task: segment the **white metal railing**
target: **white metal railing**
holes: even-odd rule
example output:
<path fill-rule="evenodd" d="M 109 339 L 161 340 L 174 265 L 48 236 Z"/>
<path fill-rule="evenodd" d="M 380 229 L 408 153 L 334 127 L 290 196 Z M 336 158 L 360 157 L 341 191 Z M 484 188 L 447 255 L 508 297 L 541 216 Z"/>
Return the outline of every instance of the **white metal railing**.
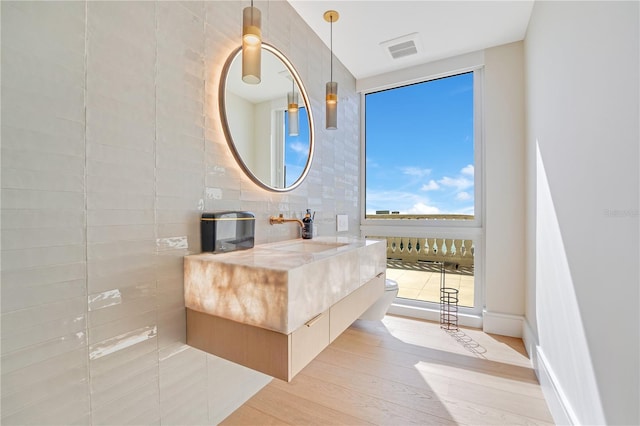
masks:
<path fill-rule="evenodd" d="M 401 237 L 370 237 L 382 240 L 386 239 L 387 243 L 387 259 L 398 259 L 408 262 L 424 261 L 452 263 L 461 266 L 474 266 L 475 248 L 473 240 L 467 239 L 435 238 Z"/>

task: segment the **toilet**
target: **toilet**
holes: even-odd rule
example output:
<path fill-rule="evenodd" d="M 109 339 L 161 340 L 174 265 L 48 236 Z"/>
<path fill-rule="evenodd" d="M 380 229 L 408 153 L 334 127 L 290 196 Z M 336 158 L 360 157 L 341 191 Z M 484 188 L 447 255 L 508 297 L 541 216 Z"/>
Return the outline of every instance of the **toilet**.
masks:
<path fill-rule="evenodd" d="M 378 321 L 383 319 L 388 309 L 398 293 L 399 288 L 397 282 L 390 279 L 386 279 L 385 284 L 385 290 L 382 296 L 366 311 L 358 319 L 367 320 L 371 320 Z"/>

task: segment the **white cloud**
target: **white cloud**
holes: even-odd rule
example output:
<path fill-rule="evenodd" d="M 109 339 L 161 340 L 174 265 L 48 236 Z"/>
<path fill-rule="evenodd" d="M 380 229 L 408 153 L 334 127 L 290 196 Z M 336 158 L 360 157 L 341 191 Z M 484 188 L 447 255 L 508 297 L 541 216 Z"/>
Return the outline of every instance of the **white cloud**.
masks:
<path fill-rule="evenodd" d="M 465 175 L 472 176 L 474 176 L 474 166 L 472 165 L 468 165 L 461 169 L 461 173 Z"/>
<path fill-rule="evenodd" d="M 298 142 L 294 142 L 290 144 L 290 147 L 294 152 L 307 154 L 309 151 L 309 146 L 306 144 Z"/>
<path fill-rule="evenodd" d="M 463 191 L 456 194 L 456 200 L 463 201 L 469 200 L 471 199 L 471 195 L 467 192 Z"/>
<path fill-rule="evenodd" d="M 414 205 L 406 211 L 406 214 L 439 214 L 440 210 L 436 207 L 427 205 L 428 204 L 422 203 L 421 202 Z"/>
<path fill-rule="evenodd" d="M 367 193 L 367 214 L 373 214 L 378 210 L 383 210 L 398 211 L 402 214 L 436 214 L 440 212 L 438 208 L 432 206 L 432 202 L 426 197 L 418 195 L 414 193 L 399 191 L 390 191 L 384 190 L 380 191 L 370 190 Z"/>
<path fill-rule="evenodd" d="M 427 184 L 423 184 L 422 188 L 421 186 L 421 191 L 429 191 L 436 190 L 440 189 L 440 185 L 438 185 L 438 183 L 433 180 L 430 180 Z"/>
<path fill-rule="evenodd" d="M 410 176 L 421 177 L 427 176 L 431 174 L 431 169 L 422 169 L 417 167 L 413 167 L 409 166 L 410 167 L 405 167 L 401 168 L 402 173 Z"/>
<path fill-rule="evenodd" d="M 439 180 L 438 179 L 438 183 L 443 186 L 450 187 L 455 187 L 458 191 L 462 191 L 473 186 L 473 181 L 470 180 L 464 177 L 452 178 L 446 176 Z"/>

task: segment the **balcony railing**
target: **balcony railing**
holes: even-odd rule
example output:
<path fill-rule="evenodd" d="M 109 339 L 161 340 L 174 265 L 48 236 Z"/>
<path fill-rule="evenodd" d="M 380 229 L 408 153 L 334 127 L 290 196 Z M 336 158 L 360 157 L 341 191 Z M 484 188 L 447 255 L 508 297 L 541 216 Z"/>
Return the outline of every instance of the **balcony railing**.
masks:
<path fill-rule="evenodd" d="M 459 266 L 466 267 L 473 267 L 474 261 L 475 248 L 472 240 L 462 239 L 428 238 L 404 237 L 369 237 L 387 241 L 387 259 L 398 259 L 404 262 L 415 262 L 419 261 L 434 262 L 443 262 L 449 265 L 455 265 L 456 270 Z"/>

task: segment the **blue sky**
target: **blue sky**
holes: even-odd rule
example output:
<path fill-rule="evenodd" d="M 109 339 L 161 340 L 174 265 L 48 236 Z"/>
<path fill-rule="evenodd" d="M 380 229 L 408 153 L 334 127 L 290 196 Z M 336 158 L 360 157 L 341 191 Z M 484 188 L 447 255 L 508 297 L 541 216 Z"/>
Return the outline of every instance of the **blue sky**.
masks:
<path fill-rule="evenodd" d="M 473 114 L 473 72 L 366 95 L 366 214 L 374 214 L 376 210 L 398 211 L 404 214 L 474 214 L 474 137 Z"/>
<path fill-rule="evenodd" d="M 309 127 L 307 113 L 305 107 L 299 107 L 299 136 L 289 136 L 288 131 L 289 127 L 288 120 L 288 114 L 284 113 L 285 119 L 285 158 L 286 176 L 285 187 L 291 186 L 299 178 L 303 171 L 307 161 L 309 153 Z"/>

